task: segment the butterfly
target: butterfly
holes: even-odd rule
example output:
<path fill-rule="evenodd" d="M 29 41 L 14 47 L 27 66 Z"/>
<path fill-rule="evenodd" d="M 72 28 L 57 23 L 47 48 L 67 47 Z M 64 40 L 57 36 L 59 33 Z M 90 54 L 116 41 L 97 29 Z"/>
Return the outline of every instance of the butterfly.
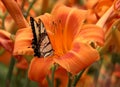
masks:
<path fill-rule="evenodd" d="M 53 50 L 49 37 L 47 33 L 44 25 L 42 21 L 39 19 L 38 22 L 33 19 L 35 18 L 31 17 L 30 18 L 30 22 L 33 35 L 32 43 L 32 47 L 34 51 L 34 56 L 41 57 L 45 57 L 49 56 L 53 54 Z"/>

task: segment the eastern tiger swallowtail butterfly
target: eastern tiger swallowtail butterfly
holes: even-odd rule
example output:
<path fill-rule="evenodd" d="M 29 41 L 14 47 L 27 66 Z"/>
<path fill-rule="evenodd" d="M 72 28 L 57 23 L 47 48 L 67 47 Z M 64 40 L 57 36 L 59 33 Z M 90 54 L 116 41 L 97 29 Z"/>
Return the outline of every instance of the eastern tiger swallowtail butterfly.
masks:
<path fill-rule="evenodd" d="M 33 19 L 35 18 L 30 17 L 30 21 L 33 34 L 32 45 L 33 50 L 34 48 L 34 56 L 41 57 L 45 57 L 49 56 L 53 54 L 53 49 L 49 38 L 45 28 L 44 25 L 40 19 L 39 18 L 38 22 Z"/>

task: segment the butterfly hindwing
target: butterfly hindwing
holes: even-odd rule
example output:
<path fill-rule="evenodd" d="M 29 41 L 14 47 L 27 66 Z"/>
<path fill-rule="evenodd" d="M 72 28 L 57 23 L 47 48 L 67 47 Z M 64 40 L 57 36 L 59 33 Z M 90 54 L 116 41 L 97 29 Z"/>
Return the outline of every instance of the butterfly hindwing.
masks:
<path fill-rule="evenodd" d="M 31 16 L 30 18 L 31 26 L 33 34 L 32 46 L 34 50 L 34 54 L 35 52 L 34 56 L 41 57 L 46 57 L 52 55 L 53 53 L 52 44 L 51 46 L 50 40 L 48 36 L 45 28 L 44 25 L 40 19 L 39 19 L 37 23 Z"/>

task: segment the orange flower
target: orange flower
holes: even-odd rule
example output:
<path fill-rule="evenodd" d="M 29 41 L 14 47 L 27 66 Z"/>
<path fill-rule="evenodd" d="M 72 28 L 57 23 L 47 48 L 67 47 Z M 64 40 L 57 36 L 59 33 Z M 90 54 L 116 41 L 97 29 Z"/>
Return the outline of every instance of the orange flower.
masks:
<path fill-rule="evenodd" d="M 12 53 L 13 49 L 13 45 L 14 47 L 13 42 L 11 38 L 11 34 L 3 30 L 0 30 L 0 45 L 10 52 Z"/>
<path fill-rule="evenodd" d="M 11 54 L 7 51 L 5 51 L 0 45 L 0 63 L 2 63 L 6 65 L 10 65 L 9 64 L 11 58 Z M 7 59 L 6 60 L 6 58 L 7 58 Z"/>
<path fill-rule="evenodd" d="M 57 63 L 69 72 L 73 73 L 71 74 L 76 74 L 82 70 L 84 68 L 88 66 L 99 59 L 99 54 L 96 49 L 95 49 L 89 44 L 93 43 L 95 44 L 96 43 L 101 46 L 102 44 L 103 46 L 103 37 L 104 35 L 103 30 L 95 25 L 83 25 L 85 20 L 87 16 L 87 11 L 79 9 L 74 8 L 70 8 L 60 4 L 59 4 L 55 6 L 51 13 L 52 14 L 46 14 L 42 15 L 39 17 L 42 21 L 43 22 L 49 37 L 53 48 L 54 49 L 54 53 L 53 55 L 46 58 L 36 58 L 38 57 L 33 58 L 31 62 L 29 71 L 28 75 L 30 79 L 39 82 L 41 82 L 49 72 L 51 67 L 54 63 Z M 31 46 L 32 38 L 32 32 L 30 28 L 24 28 L 17 31 L 15 42 L 14 55 L 18 55 L 31 54 L 33 53 L 33 50 L 30 50 L 32 49 L 27 47 Z"/>
<path fill-rule="evenodd" d="M 115 75 L 115 76 L 120 78 L 120 66 L 117 62 L 115 65 L 115 69 L 114 70 L 113 75 Z"/>
<path fill-rule="evenodd" d="M 96 6 L 95 9 L 95 11 L 98 16 L 99 17 L 100 17 L 109 9 L 113 2 L 113 0 L 100 0 Z"/>
<path fill-rule="evenodd" d="M 92 76 L 85 74 L 87 75 L 82 75 L 82 76 L 79 81 L 77 85 L 75 86 L 78 87 L 95 87 L 94 84 L 95 86 L 94 81 L 94 80 Z"/>

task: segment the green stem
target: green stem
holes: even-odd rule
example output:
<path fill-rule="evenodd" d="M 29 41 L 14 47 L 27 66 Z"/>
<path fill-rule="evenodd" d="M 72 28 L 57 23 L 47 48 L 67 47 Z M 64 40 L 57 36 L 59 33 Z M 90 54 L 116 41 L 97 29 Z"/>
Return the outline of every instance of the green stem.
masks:
<path fill-rule="evenodd" d="M 51 78 L 51 80 L 48 75 L 47 78 L 46 78 L 48 82 L 49 86 L 50 87 L 54 87 L 54 76 L 56 68 L 56 63 L 51 69 L 52 73 Z"/>
<path fill-rule="evenodd" d="M 7 74 L 6 83 L 6 87 L 10 87 L 10 84 L 11 80 L 14 67 L 15 63 L 15 61 L 14 57 L 11 57 L 11 59 L 9 69 Z"/>
<path fill-rule="evenodd" d="M 68 74 L 68 83 L 67 87 L 71 87 L 72 79 L 72 75 L 69 71 Z"/>
<path fill-rule="evenodd" d="M 72 87 L 76 87 L 77 82 L 78 82 L 85 70 L 86 69 L 83 70 L 75 76 L 72 86 Z"/>
<path fill-rule="evenodd" d="M 51 87 L 54 87 L 54 76 L 56 68 L 56 66 L 55 64 L 52 68 L 52 78 L 51 82 L 52 80 L 52 84 L 53 86 Z"/>
<path fill-rule="evenodd" d="M 25 83 L 23 87 L 29 87 L 30 81 L 28 78 L 28 71 L 26 70 L 27 71 L 26 74 L 26 78 Z"/>
<path fill-rule="evenodd" d="M 100 61 L 98 63 L 97 67 L 97 71 L 95 72 L 97 72 L 94 78 L 94 82 L 95 84 L 94 83 L 95 87 L 97 87 L 98 83 L 98 81 L 100 73 L 101 67 L 102 69 L 103 59 L 101 55 Z"/>
<path fill-rule="evenodd" d="M 27 11 L 26 12 L 25 18 L 28 16 L 29 12 L 33 6 L 36 1 L 37 0 L 33 0 L 30 4 L 30 5 Z"/>
<path fill-rule="evenodd" d="M 84 5 L 84 0 L 78 0 L 78 2 L 80 5 Z"/>
<path fill-rule="evenodd" d="M 0 48 L 0 55 L 2 55 L 5 51 L 5 49 L 4 48 Z"/>
<path fill-rule="evenodd" d="M 20 87 L 21 85 L 19 84 L 21 84 L 20 80 L 21 78 L 21 74 L 20 69 L 17 68 L 16 76 L 14 78 L 15 83 L 14 81 L 15 87 Z"/>
<path fill-rule="evenodd" d="M 48 75 L 47 74 L 46 79 L 48 83 L 49 87 L 52 87 L 51 81 Z"/>
<path fill-rule="evenodd" d="M 24 87 L 29 87 L 30 80 L 28 79 L 28 77 L 26 77 L 26 81 L 25 81 L 25 84 Z M 27 75 L 28 76 L 28 75 Z"/>

